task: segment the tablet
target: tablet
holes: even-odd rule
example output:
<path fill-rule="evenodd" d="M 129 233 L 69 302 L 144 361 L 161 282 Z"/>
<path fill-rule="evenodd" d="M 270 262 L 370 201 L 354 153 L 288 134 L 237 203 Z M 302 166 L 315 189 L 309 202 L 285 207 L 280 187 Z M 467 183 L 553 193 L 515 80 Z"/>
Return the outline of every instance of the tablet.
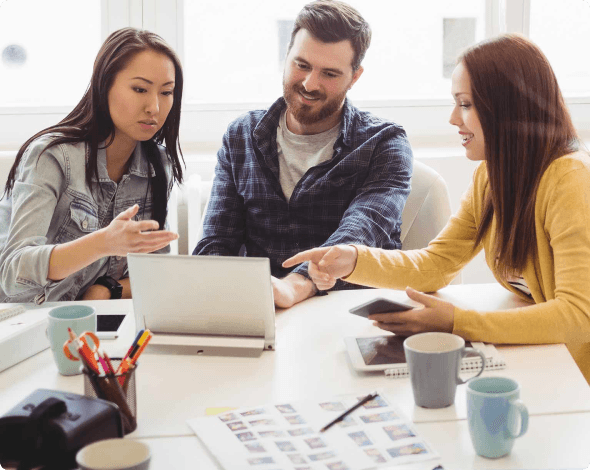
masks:
<path fill-rule="evenodd" d="M 363 337 L 345 337 L 344 339 L 348 355 L 350 359 L 352 367 L 356 370 L 361 371 L 379 371 L 399 368 L 404 369 L 407 367 L 403 345 L 405 337 L 394 335 L 381 335 L 383 336 Z M 490 356 L 483 342 L 475 342 L 465 341 L 465 347 L 471 347 L 483 351 L 486 357 Z"/>

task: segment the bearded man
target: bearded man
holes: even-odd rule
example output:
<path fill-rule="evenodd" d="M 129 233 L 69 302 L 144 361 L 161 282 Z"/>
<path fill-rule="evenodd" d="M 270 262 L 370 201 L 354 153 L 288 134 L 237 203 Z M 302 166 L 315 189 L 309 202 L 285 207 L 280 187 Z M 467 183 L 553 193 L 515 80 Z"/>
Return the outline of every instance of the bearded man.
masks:
<path fill-rule="evenodd" d="M 283 95 L 269 109 L 249 112 L 229 125 L 219 151 L 212 191 L 203 226 L 203 236 L 194 250 L 193 255 L 244 255 L 270 258 L 275 306 L 287 308 L 316 294 L 317 290 L 308 273 L 318 268 L 307 263 L 290 270 L 281 267 L 282 262 L 296 253 L 313 247 L 343 244 L 359 244 L 390 249 L 400 249 L 401 214 L 409 193 L 412 170 L 412 152 L 403 127 L 355 108 L 345 96 L 363 73 L 362 61 L 371 41 L 371 28 L 357 11 L 345 3 L 334 0 L 319 0 L 306 5 L 296 17 L 286 58 L 283 80 Z M 332 289 L 353 288 L 357 286 L 338 281 Z"/>

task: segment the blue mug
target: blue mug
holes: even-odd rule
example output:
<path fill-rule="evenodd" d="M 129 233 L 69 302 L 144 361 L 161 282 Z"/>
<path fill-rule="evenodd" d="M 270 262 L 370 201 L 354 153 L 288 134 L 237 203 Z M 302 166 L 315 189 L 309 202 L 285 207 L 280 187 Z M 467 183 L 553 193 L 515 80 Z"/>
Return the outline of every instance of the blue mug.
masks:
<path fill-rule="evenodd" d="M 60 374 L 67 376 L 81 374 L 81 362 L 68 359 L 65 355 L 63 350 L 64 344 L 69 338 L 68 327 L 70 327 L 77 336 L 86 331 L 96 333 L 97 327 L 96 312 L 94 308 L 90 306 L 73 304 L 56 307 L 50 310 L 48 316 L 48 326 L 46 332 L 57 368 Z M 72 354 L 78 356 L 73 346 L 69 346 Z"/>
<path fill-rule="evenodd" d="M 515 439 L 525 434 L 528 428 L 528 410 L 520 398 L 520 388 L 518 383 L 510 378 L 496 377 L 486 377 L 472 380 L 467 387 L 467 419 L 472 442 L 477 454 L 489 458 L 499 458 L 510 453 L 514 444 Z M 516 428 L 520 417 L 520 430 Z"/>

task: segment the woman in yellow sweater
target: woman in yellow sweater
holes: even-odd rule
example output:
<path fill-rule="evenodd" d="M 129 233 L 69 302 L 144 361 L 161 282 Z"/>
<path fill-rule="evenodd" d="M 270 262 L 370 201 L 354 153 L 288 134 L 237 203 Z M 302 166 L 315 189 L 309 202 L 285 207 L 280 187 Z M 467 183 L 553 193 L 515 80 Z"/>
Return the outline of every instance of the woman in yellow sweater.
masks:
<path fill-rule="evenodd" d="M 550 65 L 540 49 L 522 36 L 503 35 L 472 47 L 461 56 L 452 77 L 452 93 L 456 103 L 449 122 L 458 128 L 468 159 L 483 161 L 475 171 L 473 181 L 462 199 L 460 209 L 426 249 L 403 251 L 344 245 L 312 249 L 298 254 L 283 263 L 287 267 L 306 261 L 310 262 L 309 274 L 320 290 L 330 288 L 338 278 L 357 284 L 382 288 L 406 289 L 408 296 L 424 305 L 423 309 L 371 316 L 380 328 L 402 335 L 431 331 L 453 332 L 469 340 L 497 343 L 565 343 L 590 384 L 590 155 L 580 149 L 579 140 Z M 488 264 L 498 281 L 509 290 L 534 301 L 530 306 L 500 311 L 475 311 L 462 309 L 422 292 L 433 292 L 449 284 L 458 273 L 483 247 Z"/>

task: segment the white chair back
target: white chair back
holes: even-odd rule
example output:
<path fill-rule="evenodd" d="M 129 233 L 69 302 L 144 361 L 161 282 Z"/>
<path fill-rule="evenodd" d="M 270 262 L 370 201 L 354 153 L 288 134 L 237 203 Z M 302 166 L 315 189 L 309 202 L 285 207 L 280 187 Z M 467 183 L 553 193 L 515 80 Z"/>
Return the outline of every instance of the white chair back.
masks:
<path fill-rule="evenodd" d="M 414 160 L 413 176 L 411 182 L 412 188 L 402 213 L 401 238 L 402 250 L 408 250 L 424 248 L 437 236 L 447 223 L 451 215 L 451 209 L 450 198 L 447 186 L 444 180 L 435 170 L 423 163 Z M 461 273 L 453 280 L 452 284 L 461 284 Z"/>
<path fill-rule="evenodd" d="M 451 213 L 450 197 L 446 183 L 440 175 L 432 168 L 414 159 L 414 168 L 411 183 L 411 190 L 402 214 L 401 239 L 403 249 L 407 250 L 423 248 L 427 246 L 429 242 L 435 238 L 449 220 Z"/>
<path fill-rule="evenodd" d="M 0 151 L 0 196 L 4 193 L 5 183 L 16 157 L 17 151 Z"/>

